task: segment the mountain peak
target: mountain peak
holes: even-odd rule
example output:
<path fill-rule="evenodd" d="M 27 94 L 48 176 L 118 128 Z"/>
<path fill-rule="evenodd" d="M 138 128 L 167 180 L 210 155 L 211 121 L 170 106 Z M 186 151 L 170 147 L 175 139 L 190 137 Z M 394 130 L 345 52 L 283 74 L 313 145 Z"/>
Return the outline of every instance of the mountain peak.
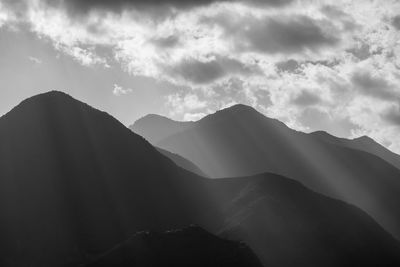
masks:
<path fill-rule="evenodd" d="M 225 118 L 229 117 L 233 115 L 238 117 L 247 118 L 248 116 L 261 115 L 257 110 L 250 106 L 242 104 L 236 104 L 231 106 L 230 106 L 223 109 L 219 110 L 212 114 L 210 114 L 204 117 L 197 122 L 199 122 L 205 123 L 203 122 L 213 121 L 217 118 L 218 119 Z"/>
<path fill-rule="evenodd" d="M 52 90 L 50 91 L 35 95 L 21 102 L 23 103 L 26 101 L 42 99 L 57 99 L 61 100 L 62 99 L 69 100 L 73 100 L 78 101 L 68 94 L 64 92 L 55 90 Z"/>
<path fill-rule="evenodd" d="M 77 100 L 68 94 L 64 92 L 58 91 L 52 90 L 54 91 L 49 91 L 44 93 L 38 94 L 24 100 L 15 107 L 14 110 L 17 110 L 23 107 L 29 106 L 32 105 L 41 105 L 44 103 L 42 102 L 49 103 L 53 103 L 54 105 L 58 105 L 61 103 L 66 103 L 70 104 L 72 102 L 84 104 L 81 101 Z"/>
<path fill-rule="evenodd" d="M 250 106 L 243 104 L 236 104 L 221 110 L 222 111 L 239 112 L 254 112 L 259 113 L 256 109 Z"/>

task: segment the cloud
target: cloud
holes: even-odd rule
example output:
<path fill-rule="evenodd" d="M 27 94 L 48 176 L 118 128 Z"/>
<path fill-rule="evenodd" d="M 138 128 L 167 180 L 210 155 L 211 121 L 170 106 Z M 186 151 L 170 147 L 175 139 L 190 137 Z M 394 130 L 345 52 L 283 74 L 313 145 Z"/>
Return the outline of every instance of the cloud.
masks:
<path fill-rule="evenodd" d="M 360 127 L 352 122 L 348 117 L 335 117 L 331 115 L 326 112 L 313 107 L 306 108 L 300 115 L 298 119 L 299 119 L 300 123 L 309 129 L 316 130 L 321 130 L 329 132 L 331 134 L 341 137 L 347 137 L 351 136 L 353 131 L 360 129 Z"/>
<path fill-rule="evenodd" d="M 172 48 L 177 46 L 180 42 L 179 37 L 174 35 L 171 35 L 167 37 L 155 38 L 150 41 L 159 48 Z"/>
<path fill-rule="evenodd" d="M 296 105 L 301 106 L 308 106 L 315 105 L 322 102 L 321 98 L 317 95 L 307 90 L 303 90 L 294 98 L 293 98 L 291 102 Z"/>
<path fill-rule="evenodd" d="M 115 96 L 119 96 L 128 94 L 133 92 L 133 90 L 129 88 L 122 88 L 124 87 L 117 85 L 119 84 L 114 84 L 114 86 L 113 91 L 112 91 Z"/>
<path fill-rule="evenodd" d="M 186 113 L 183 118 L 184 121 L 197 121 L 201 119 L 207 115 L 206 113 Z"/>
<path fill-rule="evenodd" d="M 86 1 L 78 0 L 61 1 L 70 11 L 77 13 L 87 13 L 94 10 L 105 10 L 119 13 L 127 9 L 133 9 L 149 11 L 154 11 L 154 9 L 160 10 L 164 9 L 187 9 L 210 5 L 214 3 L 220 3 L 239 2 L 247 4 L 278 7 L 290 4 L 294 0 L 84 0 Z M 53 0 L 45 0 L 48 2 L 55 1 Z"/>
<path fill-rule="evenodd" d="M 281 119 L 296 129 L 325 129 L 345 135 L 369 134 L 382 143 L 393 138 L 391 147 L 400 152 L 400 129 L 388 131 L 388 121 L 383 115 L 394 104 L 400 102 L 398 83 L 400 60 L 400 47 L 396 10 L 400 10 L 400 1 L 359 1 L 343 0 L 337 1 L 247 0 L 134 0 L 0 0 L 0 24 L 7 30 L 19 22 L 18 26 L 33 33 L 42 40 L 53 45 L 59 54 L 65 54 L 95 72 L 98 68 L 112 66 L 108 71 L 124 71 L 134 76 L 143 76 L 161 82 L 158 92 L 166 98 L 166 108 L 176 119 L 195 118 L 199 114 L 208 113 L 234 103 L 242 103 L 251 105 L 269 116 Z M 122 95 L 123 88 L 117 84 L 116 93 Z"/>
<path fill-rule="evenodd" d="M 177 64 L 171 67 L 167 67 L 167 72 L 173 77 L 177 77 L 181 78 L 186 81 L 196 84 L 205 84 L 213 82 L 226 76 L 232 74 L 242 74 L 244 75 L 261 74 L 261 71 L 259 67 L 255 65 L 247 65 L 237 60 L 224 57 L 215 56 L 209 60 L 203 61 L 191 58 L 189 59 L 185 59 Z"/>
<path fill-rule="evenodd" d="M 331 18 L 344 18 L 349 16 L 349 15 L 338 7 L 333 5 L 323 5 L 321 9 L 322 13 L 323 13 L 327 16 Z"/>
<path fill-rule="evenodd" d="M 392 107 L 390 108 L 381 115 L 382 119 L 392 125 L 400 127 L 400 110 L 398 106 L 394 107 Z"/>
<path fill-rule="evenodd" d="M 400 15 L 396 15 L 398 16 L 394 16 L 392 20 L 392 25 L 398 30 L 400 30 Z"/>
<path fill-rule="evenodd" d="M 380 77 L 376 77 L 372 76 L 370 72 L 355 72 L 351 78 L 352 82 L 361 94 L 379 99 L 387 101 L 397 101 L 399 98 L 399 94 L 393 90 L 393 86 L 386 80 Z"/>
<path fill-rule="evenodd" d="M 314 20 L 306 16 L 295 16 L 285 17 L 269 17 L 261 21 L 257 20 L 253 21 L 242 33 L 244 40 L 240 45 L 243 49 L 254 50 L 271 54 L 282 53 L 287 54 L 300 53 L 309 51 L 316 52 L 321 48 L 334 46 L 339 42 L 339 38 L 330 33 L 327 29 L 323 29 L 320 25 L 328 22 Z"/>
<path fill-rule="evenodd" d="M 32 63 L 37 64 L 35 65 L 41 64 L 43 63 L 41 59 L 37 58 L 38 57 L 29 56 L 28 58 Z"/>
<path fill-rule="evenodd" d="M 168 107 L 169 105 L 172 109 L 171 115 L 174 116 L 178 114 L 184 114 L 193 113 L 193 111 L 198 111 L 206 108 L 207 106 L 207 102 L 203 100 L 200 100 L 199 96 L 195 94 L 190 94 L 184 95 L 176 94 L 167 96 L 166 100 Z M 194 113 L 198 113 L 200 112 L 196 112 Z"/>
<path fill-rule="evenodd" d="M 279 71 L 286 72 L 290 72 L 292 73 L 297 72 L 300 66 L 300 65 L 296 60 L 290 59 L 291 60 L 277 62 L 276 64 L 275 64 L 278 70 Z"/>

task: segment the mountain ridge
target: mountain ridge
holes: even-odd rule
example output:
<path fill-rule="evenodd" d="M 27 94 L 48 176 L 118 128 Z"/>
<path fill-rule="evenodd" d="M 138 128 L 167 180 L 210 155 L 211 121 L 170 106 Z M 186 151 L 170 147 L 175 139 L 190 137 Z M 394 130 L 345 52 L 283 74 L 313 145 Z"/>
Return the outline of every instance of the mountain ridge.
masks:
<path fill-rule="evenodd" d="M 396 207 L 396 203 L 400 202 L 400 165 L 396 165 L 398 156 L 367 138 L 357 138 L 353 140 L 341 139 L 322 132 L 304 133 L 290 129 L 281 122 L 268 118 L 250 108 L 241 105 L 228 108 L 210 115 L 184 130 L 178 129 L 176 133 L 165 138 L 160 138 L 163 133 L 158 131 L 160 141 L 154 144 L 160 147 L 180 155 L 194 163 L 210 177 L 216 178 L 223 177 L 244 176 L 267 172 L 277 173 L 300 181 L 311 189 L 321 193 L 353 204 L 365 210 L 394 235 L 400 239 L 400 213 Z M 146 129 L 139 130 L 146 137 Z"/>
<path fill-rule="evenodd" d="M 143 138 L 134 133 L 110 116 L 62 94 L 50 93 L 29 99 L 0 119 L 0 236 L 0 266 L 76 266 L 85 261 L 89 255 L 97 255 L 110 249 L 139 231 L 162 231 L 183 227 L 195 223 L 211 233 L 245 241 L 266 266 L 322 266 L 335 266 L 336 261 L 355 265 L 367 262 L 398 266 L 400 262 L 398 253 L 400 244 L 365 213 L 342 202 L 317 194 L 285 177 L 267 173 L 251 177 L 216 179 L 204 178 L 178 167 Z M 297 250 L 291 244 L 296 244 Z"/>

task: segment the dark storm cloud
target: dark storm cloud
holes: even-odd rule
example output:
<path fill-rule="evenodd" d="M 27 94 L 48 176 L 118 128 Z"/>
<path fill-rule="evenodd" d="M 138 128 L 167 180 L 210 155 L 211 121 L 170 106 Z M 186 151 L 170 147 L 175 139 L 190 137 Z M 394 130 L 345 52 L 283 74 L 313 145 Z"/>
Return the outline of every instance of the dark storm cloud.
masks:
<path fill-rule="evenodd" d="M 361 93 L 365 95 L 369 96 L 383 100 L 390 101 L 397 101 L 399 96 L 393 89 L 389 82 L 382 78 L 378 77 L 373 77 L 370 73 L 366 72 L 356 72 L 351 79 L 352 82 L 359 91 Z"/>
<path fill-rule="evenodd" d="M 311 106 L 319 103 L 322 101 L 320 97 L 318 95 L 314 94 L 307 90 L 302 90 L 299 95 L 298 95 L 294 98 L 293 98 L 291 102 L 296 105 L 301 106 Z"/>
<path fill-rule="evenodd" d="M 400 15 L 396 15 L 398 16 L 393 17 L 392 21 L 392 25 L 397 29 L 400 30 Z"/>
<path fill-rule="evenodd" d="M 253 21 L 248 30 L 244 30 L 243 35 L 246 41 L 245 45 L 249 49 L 272 54 L 281 53 L 295 53 L 304 52 L 310 50 L 316 52 L 323 47 L 335 46 L 340 41 L 337 37 L 327 34 L 318 24 L 318 22 L 305 16 L 296 16 L 298 17 L 286 18 L 268 18 L 263 21 Z"/>
<path fill-rule="evenodd" d="M 192 82 L 196 84 L 204 84 L 212 82 L 229 74 L 260 74 L 261 72 L 260 68 L 256 65 L 248 66 L 241 62 L 236 60 L 223 57 L 216 57 L 215 59 L 210 61 L 206 62 L 199 61 L 195 59 L 187 59 L 172 67 L 168 67 L 167 71 L 171 76 L 175 77 L 177 76 L 182 78 L 187 81 Z"/>

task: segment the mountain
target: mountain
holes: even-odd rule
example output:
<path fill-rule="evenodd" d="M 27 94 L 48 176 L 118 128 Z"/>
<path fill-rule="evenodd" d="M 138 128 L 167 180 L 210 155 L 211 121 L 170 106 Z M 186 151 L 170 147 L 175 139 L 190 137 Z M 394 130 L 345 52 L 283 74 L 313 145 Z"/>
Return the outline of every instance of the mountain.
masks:
<path fill-rule="evenodd" d="M 169 130 L 166 136 L 160 130 L 157 138 L 153 136 L 151 140 L 159 140 L 154 145 L 180 155 L 194 163 L 210 177 L 228 177 L 253 175 L 258 173 L 269 172 L 275 173 L 298 180 L 313 190 L 358 206 L 369 214 L 396 237 L 400 239 L 400 210 L 397 205 L 400 201 L 400 170 L 390 163 L 396 164 L 398 156 L 375 143 L 372 139 L 364 138 L 352 140 L 340 139 L 327 134 L 315 133 L 307 134 L 290 129 L 280 121 L 266 117 L 252 108 L 244 105 L 236 105 L 207 116 L 197 122 L 181 123 L 173 123 L 168 119 Z M 158 127 L 152 124 L 151 128 L 141 128 L 152 123 L 144 118 L 132 126 L 133 131 L 142 133 L 146 139 L 149 131 Z M 156 121 L 162 121 L 160 117 Z M 170 128 L 175 125 L 175 129 Z"/>
<path fill-rule="evenodd" d="M 206 175 L 194 164 L 193 163 L 177 154 L 172 153 L 166 150 L 160 148 L 156 148 L 158 152 L 159 152 L 170 159 L 178 166 L 191 172 L 201 176 L 206 177 Z"/>
<path fill-rule="evenodd" d="M 192 196 L 186 196 L 186 192 L 181 188 L 181 180 L 192 175 L 177 166 L 170 160 L 162 155 L 140 136 L 134 134 L 114 118 L 60 92 L 52 92 L 28 98 L 0 119 L 0 237 L 0 266 L 56 266 L 68 262 L 72 264 L 88 255 L 99 253 L 124 240 L 138 231 L 146 229 L 160 231 L 175 228 L 180 228 L 196 222 L 211 230 L 219 223 L 217 210 L 201 191 L 202 202 L 185 201 L 196 197 L 197 192 L 190 192 Z M 192 179 L 204 179 L 193 175 Z"/>
<path fill-rule="evenodd" d="M 227 216 L 224 227 L 219 234 L 223 237 L 245 240 L 250 245 L 266 266 L 361 266 L 396 266 L 399 257 L 400 247 L 393 244 L 394 238 L 380 227 L 376 227 L 375 223 L 366 213 L 355 207 L 311 191 L 296 181 L 272 174 L 264 174 L 247 178 L 214 179 L 214 188 L 218 188 L 226 194 L 228 190 L 232 196 L 237 196 L 225 206 Z M 375 247 L 377 243 L 381 244 L 379 248 Z"/>
<path fill-rule="evenodd" d="M 168 136 L 172 135 L 183 130 L 195 125 L 193 122 L 178 122 L 162 116 L 154 114 L 149 114 L 138 120 L 129 128 L 133 130 L 138 134 L 142 136 L 145 136 L 147 140 L 151 143 L 156 143 L 161 140 Z"/>
<path fill-rule="evenodd" d="M 400 169 L 400 155 L 396 154 L 379 144 L 371 138 L 367 136 L 363 136 L 353 139 L 339 138 L 322 131 L 318 131 L 310 134 L 324 141 L 324 142 L 328 142 L 333 144 L 342 146 L 367 152 L 375 155 L 385 160 L 394 166 Z"/>
<path fill-rule="evenodd" d="M 366 214 L 357 208 L 340 201 L 325 197 L 306 188 L 299 183 L 281 176 L 267 173 L 255 176 L 239 178 L 207 179 L 185 170 L 161 154 L 143 138 L 135 134 L 108 114 L 97 110 L 60 92 L 50 92 L 27 99 L 0 119 L 0 266 L 76 266 L 103 255 L 141 231 L 164 232 L 169 229 L 180 229 L 192 224 L 198 225 L 207 231 L 222 238 L 245 241 L 265 266 L 329 266 L 346 265 L 359 266 L 368 263 L 386 266 L 399 266 L 399 243 Z M 192 242 L 190 235 L 181 242 Z M 147 249 L 140 246 L 138 252 Z M 160 244 L 152 239 L 155 246 Z"/>
<path fill-rule="evenodd" d="M 201 267 L 205 266 L 212 267 L 261 267 L 262 265 L 252 251 L 243 243 L 225 240 L 217 237 L 209 233 L 197 226 L 192 226 L 181 229 L 167 231 L 165 232 L 140 232 L 109 251 L 93 262 L 87 265 L 88 267 L 107 266 L 130 266 L 134 267 L 151 266 L 180 266 Z"/>

